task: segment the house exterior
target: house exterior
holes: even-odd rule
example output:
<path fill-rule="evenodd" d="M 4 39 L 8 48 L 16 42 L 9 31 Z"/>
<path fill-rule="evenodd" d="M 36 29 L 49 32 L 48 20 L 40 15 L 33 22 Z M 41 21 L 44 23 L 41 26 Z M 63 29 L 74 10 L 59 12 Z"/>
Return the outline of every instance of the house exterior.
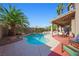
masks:
<path fill-rule="evenodd" d="M 52 24 L 55 24 L 59 27 L 58 30 L 60 27 L 62 32 L 62 28 L 65 26 L 70 26 L 71 32 L 72 32 L 76 35 L 79 34 L 79 3 L 75 3 L 77 4 L 73 4 L 75 5 L 75 9 L 72 9 L 71 7 L 71 9 L 68 13 L 63 15 L 63 14 L 58 16 L 57 18 L 53 19 Z M 51 27 L 51 32 L 53 32 L 52 28 Z"/>
<path fill-rule="evenodd" d="M 75 27 L 74 25 L 76 35 L 79 34 L 79 3 L 74 4 L 76 5 L 76 9 L 75 20 Z"/>

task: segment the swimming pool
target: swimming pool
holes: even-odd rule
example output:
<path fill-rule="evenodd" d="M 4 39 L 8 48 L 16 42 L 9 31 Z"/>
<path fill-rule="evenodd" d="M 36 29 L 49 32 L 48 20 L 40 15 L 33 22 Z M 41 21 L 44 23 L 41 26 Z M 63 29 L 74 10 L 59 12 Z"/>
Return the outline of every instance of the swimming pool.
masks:
<path fill-rule="evenodd" d="M 46 43 L 46 38 L 43 36 L 46 34 L 30 34 L 32 35 L 24 36 L 24 38 L 25 42 L 29 44 L 41 45 L 45 43 Z"/>

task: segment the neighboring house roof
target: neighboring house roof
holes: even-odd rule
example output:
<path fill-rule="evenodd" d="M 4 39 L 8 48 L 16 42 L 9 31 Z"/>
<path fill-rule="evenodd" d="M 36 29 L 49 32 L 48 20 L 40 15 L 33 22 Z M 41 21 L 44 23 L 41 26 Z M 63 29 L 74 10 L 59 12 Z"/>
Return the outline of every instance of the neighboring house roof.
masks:
<path fill-rule="evenodd" d="M 71 20 L 75 18 L 75 10 L 71 10 L 73 11 L 69 11 L 67 14 L 61 15 L 60 15 L 56 18 L 52 20 L 52 23 L 63 26 L 70 24 Z"/>

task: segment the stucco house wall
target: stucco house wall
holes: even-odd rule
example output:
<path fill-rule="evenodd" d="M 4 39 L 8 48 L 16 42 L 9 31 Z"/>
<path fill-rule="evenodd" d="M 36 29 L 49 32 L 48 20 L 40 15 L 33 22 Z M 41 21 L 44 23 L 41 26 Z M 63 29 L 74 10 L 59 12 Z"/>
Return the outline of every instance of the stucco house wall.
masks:
<path fill-rule="evenodd" d="M 76 31 L 76 23 L 75 19 L 72 19 L 71 24 L 71 30 L 75 35 Z"/>
<path fill-rule="evenodd" d="M 79 3 L 77 3 L 75 4 L 76 10 L 75 18 L 76 24 L 76 35 L 79 34 Z"/>
<path fill-rule="evenodd" d="M 71 31 L 76 35 L 78 35 L 79 33 L 79 3 L 76 3 L 75 6 L 75 13 L 76 11 L 75 15 L 75 19 L 72 19 L 71 24 Z"/>

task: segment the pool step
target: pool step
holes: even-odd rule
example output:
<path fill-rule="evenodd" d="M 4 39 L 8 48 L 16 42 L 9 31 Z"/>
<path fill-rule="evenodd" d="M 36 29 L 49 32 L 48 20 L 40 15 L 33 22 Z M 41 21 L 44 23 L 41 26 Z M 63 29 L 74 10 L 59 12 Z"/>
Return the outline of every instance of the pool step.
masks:
<path fill-rule="evenodd" d="M 79 49 L 78 49 L 71 45 L 68 45 L 69 47 L 77 51 L 78 53 L 79 51 Z"/>
<path fill-rule="evenodd" d="M 66 46 L 64 44 L 63 49 L 67 52 L 72 56 L 78 56 L 79 54 L 79 49 L 76 48 L 70 45 Z"/>

